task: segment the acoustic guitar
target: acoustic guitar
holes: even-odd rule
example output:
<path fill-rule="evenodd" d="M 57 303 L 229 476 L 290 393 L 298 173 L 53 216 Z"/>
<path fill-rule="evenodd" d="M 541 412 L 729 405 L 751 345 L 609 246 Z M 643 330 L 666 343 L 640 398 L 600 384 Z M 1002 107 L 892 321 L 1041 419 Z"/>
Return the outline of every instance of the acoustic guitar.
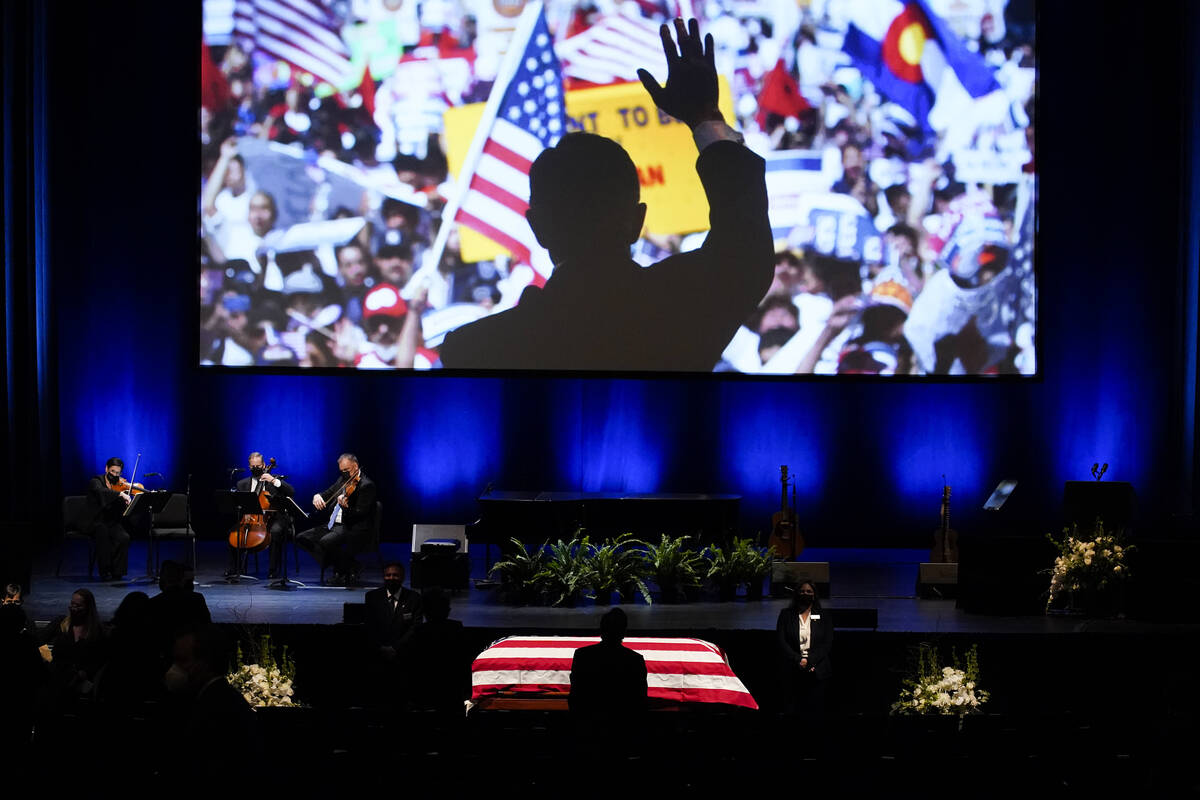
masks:
<path fill-rule="evenodd" d="M 950 527 L 950 501 L 951 490 L 948 484 L 944 486 L 941 508 L 941 525 L 934 531 L 934 540 L 930 556 L 930 563 L 958 563 L 957 532 Z"/>
<path fill-rule="evenodd" d="M 789 481 L 788 466 L 781 466 L 781 496 L 780 509 L 771 516 L 771 533 L 768 543 L 775 551 L 775 558 L 785 560 L 796 560 L 806 545 L 798 527 L 793 494 L 793 503 L 790 508 L 788 504 L 787 492 Z"/>

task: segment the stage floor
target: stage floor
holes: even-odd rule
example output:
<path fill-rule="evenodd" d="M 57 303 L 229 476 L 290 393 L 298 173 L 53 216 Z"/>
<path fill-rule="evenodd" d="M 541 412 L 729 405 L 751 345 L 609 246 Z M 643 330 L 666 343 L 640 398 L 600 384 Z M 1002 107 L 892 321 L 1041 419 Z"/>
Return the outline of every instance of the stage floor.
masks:
<path fill-rule="evenodd" d="M 1087 620 L 1065 615 L 997 616 L 970 614 L 956 608 L 953 600 L 922 600 L 914 596 L 917 566 L 929 554 L 923 550 L 809 548 L 804 560 L 830 562 L 831 597 L 824 603 L 830 607 L 876 609 L 879 632 L 946 634 L 968 633 L 1057 634 L 1088 631 L 1113 633 L 1200 631 L 1200 625 L 1185 626 L 1118 619 Z M 361 602 L 366 589 L 381 585 L 372 555 L 364 556 L 364 580 L 368 585 L 351 589 L 318 586 L 318 570 L 310 558 L 302 553 L 300 574 L 294 577 L 307 586 L 286 591 L 269 589 L 262 554 L 263 580 L 229 584 L 222 577 L 226 556 L 224 542 L 198 543 L 197 590 L 203 593 L 216 623 L 333 624 L 342 622 L 344 604 Z M 785 600 L 748 601 L 740 598 L 732 602 L 703 601 L 677 605 L 634 603 L 621 606 L 629 616 L 631 629 L 649 631 L 772 630 Z M 453 597 L 452 617 L 476 628 L 552 631 L 596 628 L 606 608 L 587 601 L 574 608 L 516 607 L 499 603 L 495 591 L 474 587 Z M 58 552 L 48 553 L 36 562 L 32 591 L 26 598 L 26 608 L 39 623 L 65 613 L 71 592 L 82 585 L 94 591 L 102 617 L 108 620 L 126 593 L 138 590 L 154 595 L 158 590 L 155 583 L 144 580 L 103 583 L 87 577 L 81 548 L 67 553 L 77 559 L 64 562 L 62 578 L 54 575 Z M 135 541 L 128 558 L 132 574 L 146 572 L 145 548 Z M 409 561 L 409 546 L 388 543 L 383 548 L 383 558 Z M 472 553 L 472 576 L 479 579 L 487 571 L 481 547 Z"/>

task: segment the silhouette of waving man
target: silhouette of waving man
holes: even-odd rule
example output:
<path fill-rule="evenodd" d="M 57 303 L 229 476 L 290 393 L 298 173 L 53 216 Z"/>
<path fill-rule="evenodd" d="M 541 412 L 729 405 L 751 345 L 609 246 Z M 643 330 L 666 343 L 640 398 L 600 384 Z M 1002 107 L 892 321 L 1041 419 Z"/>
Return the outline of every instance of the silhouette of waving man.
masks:
<path fill-rule="evenodd" d="M 627 152 L 615 141 L 589 133 L 570 133 L 537 157 L 530 170 L 530 205 L 526 215 L 532 230 L 556 266 L 543 288 L 526 287 L 516 307 L 466 325 L 447 336 L 439 352 L 447 368 L 711 372 L 740 323 L 753 312 L 773 278 L 773 240 L 768 220 L 764 161 L 743 145 L 741 136 L 726 124 L 718 107 L 718 86 L 711 34 L 701 39 L 697 22 L 676 19 L 674 40 L 666 23 L 660 30 L 669 70 L 665 87 L 643 69 L 638 75 L 659 109 L 689 126 L 700 154 L 695 164 L 709 204 L 710 229 L 703 246 L 643 269 L 630 258 L 629 247 L 640 237 L 645 217 L 637 171 Z"/>

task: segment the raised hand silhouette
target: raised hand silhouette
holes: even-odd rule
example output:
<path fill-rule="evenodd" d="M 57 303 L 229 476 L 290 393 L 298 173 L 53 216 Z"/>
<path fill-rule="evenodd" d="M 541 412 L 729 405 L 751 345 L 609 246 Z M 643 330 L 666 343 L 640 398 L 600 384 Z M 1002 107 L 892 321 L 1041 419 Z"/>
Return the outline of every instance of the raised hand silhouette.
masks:
<path fill-rule="evenodd" d="M 718 83 L 714 60 L 714 48 L 711 33 L 701 39 L 697 20 L 693 19 L 686 26 L 681 18 L 674 21 L 676 43 L 667 24 L 660 25 L 660 34 L 668 66 L 668 76 L 665 86 L 660 86 L 655 78 L 645 69 L 638 69 L 638 75 L 647 91 L 660 109 L 694 129 L 700 123 L 711 120 L 724 121 L 718 106 Z"/>

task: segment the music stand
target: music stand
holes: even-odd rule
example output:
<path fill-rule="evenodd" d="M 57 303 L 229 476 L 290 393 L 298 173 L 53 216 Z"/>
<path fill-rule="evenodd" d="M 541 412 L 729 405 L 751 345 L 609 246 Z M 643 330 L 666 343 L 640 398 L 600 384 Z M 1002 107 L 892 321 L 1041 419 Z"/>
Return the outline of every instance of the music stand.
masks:
<path fill-rule="evenodd" d="M 292 523 L 291 535 L 285 539 L 281 557 L 283 571 L 281 576 L 267 587 L 271 589 L 286 590 L 294 588 L 308 588 L 305 584 L 297 580 L 290 580 L 288 573 L 288 538 L 292 540 L 291 544 L 293 548 L 296 546 L 294 541 L 296 524 L 297 519 L 307 519 L 308 515 L 300 507 L 293 498 L 276 495 L 271 497 L 271 510 L 288 515 Z"/>
<path fill-rule="evenodd" d="M 218 491 L 214 494 L 218 512 L 223 516 L 231 516 L 235 518 L 237 524 L 240 528 L 240 520 L 247 514 L 258 515 L 263 513 L 257 492 L 244 491 Z M 246 550 L 243 542 L 240 537 L 235 548 L 238 552 L 237 560 L 238 564 L 238 570 L 236 574 L 227 577 L 226 583 L 239 583 L 243 579 L 258 581 L 259 577 L 243 574 L 241 570 Z"/>
<path fill-rule="evenodd" d="M 144 512 L 150 515 L 161 513 L 167 504 L 171 493 L 163 489 L 153 491 L 143 491 L 134 495 L 122 515 L 123 519 L 136 517 Z M 143 583 L 157 583 L 157 576 L 152 568 L 153 544 L 153 517 L 150 516 L 151 524 L 147 540 L 146 573 L 142 576 L 125 581 L 123 585 L 131 585 Z"/>

